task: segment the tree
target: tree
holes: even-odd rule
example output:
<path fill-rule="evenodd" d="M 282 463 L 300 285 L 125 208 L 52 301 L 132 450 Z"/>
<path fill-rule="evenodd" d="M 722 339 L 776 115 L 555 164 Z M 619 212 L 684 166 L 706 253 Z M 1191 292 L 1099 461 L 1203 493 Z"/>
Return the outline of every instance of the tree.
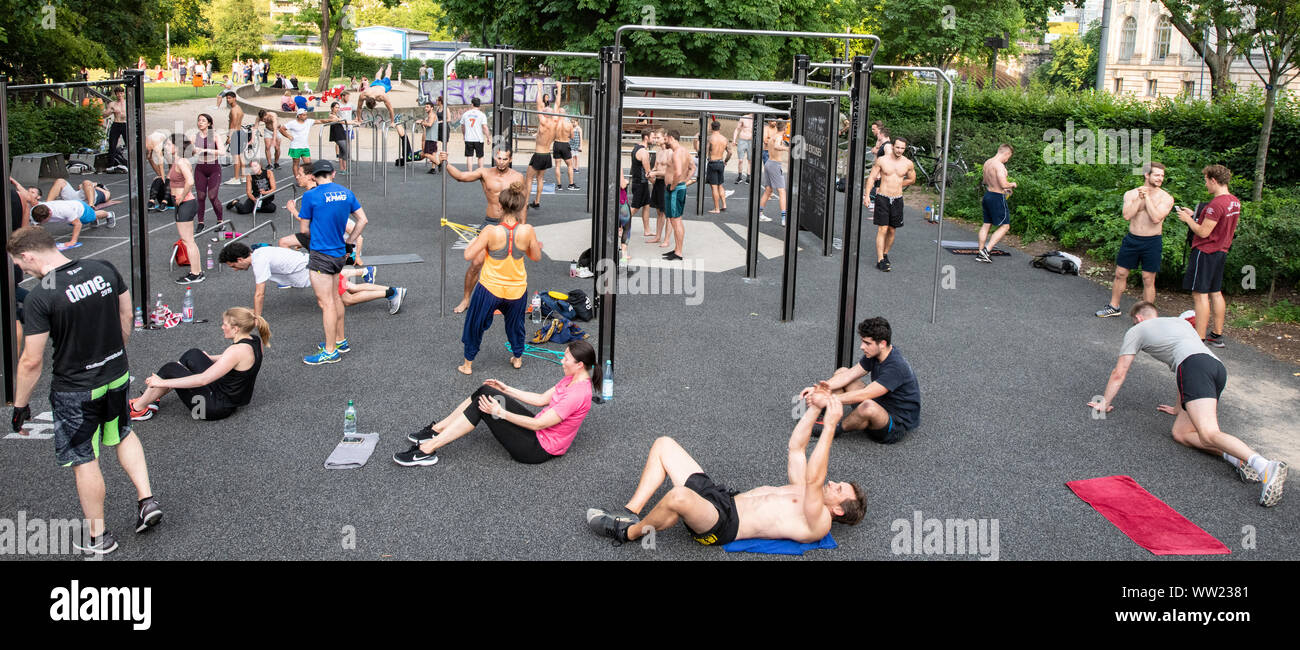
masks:
<path fill-rule="evenodd" d="M 212 38 L 213 34 L 207 15 L 211 0 L 171 0 L 172 16 L 170 20 L 170 39 L 172 44 L 183 46 L 200 39 Z"/>
<path fill-rule="evenodd" d="M 322 52 L 322 64 L 316 86 L 322 88 L 328 87 L 334 57 L 336 56 L 345 35 L 350 35 L 358 23 L 357 9 L 350 0 L 300 0 L 301 9 L 296 15 L 283 17 L 277 27 L 277 32 L 286 33 L 293 31 L 300 34 L 314 31 L 319 35 Z M 399 0 L 374 0 L 374 2 L 388 8 L 395 6 Z"/>
<path fill-rule="evenodd" d="M 1074 90 L 1085 90 L 1093 86 L 1097 71 L 1100 29 L 1094 25 L 1081 38 L 1074 35 L 1066 35 L 1051 43 L 1051 59 L 1038 69 L 1037 73 L 1041 79 L 1052 86 Z"/>
<path fill-rule="evenodd" d="M 1256 202 L 1261 199 L 1272 127 L 1279 89 L 1284 88 L 1300 74 L 1300 0 L 1250 0 L 1250 8 L 1253 15 L 1252 26 L 1243 45 L 1243 51 L 1250 53 L 1255 48 L 1259 48 L 1263 61 L 1263 71 L 1257 66 L 1253 56 L 1247 56 L 1248 64 L 1264 84 L 1266 97 L 1264 114 L 1259 141 L 1251 200 Z M 1293 70 L 1299 70 L 1289 78 L 1284 77 Z"/>
<path fill-rule="evenodd" d="M 171 7 L 162 0 L 64 0 L 58 3 L 34 2 L 30 0 L 0 0 L 0 70 L 21 83 L 39 83 L 45 79 L 70 80 L 82 66 L 112 70 L 122 67 L 133 67 L 139 54 L 156 55 L 162 51 L 164 26 L 171 15 Z"/>
<path fill-rule="evenodd" d="M 1212 101 L 1230 89 L 1230 65 L 1241 52 L 1241 34 L 1243 30 L 1241 10 L 1241 0 L 1202 0 L 1195 2 L 1188 0 L 1161 0 L 1171 14 L 1171 23 L 1188 41 L 1198 54 L 1204 52 L 1204 60 L 1211 77 L 1211 95 Z M 1214 46 L 1210 48 L 1207 37 L 1212 29 Z"/>
<path fill-rule="evenodd" d="M 255 7 L 254 0 L 215 0 L 210 8 L 209 19 L 213 33 L 213 44 L 217 51 L 236 58 L 260 53 L 263 38 L 262 21 Z"/>

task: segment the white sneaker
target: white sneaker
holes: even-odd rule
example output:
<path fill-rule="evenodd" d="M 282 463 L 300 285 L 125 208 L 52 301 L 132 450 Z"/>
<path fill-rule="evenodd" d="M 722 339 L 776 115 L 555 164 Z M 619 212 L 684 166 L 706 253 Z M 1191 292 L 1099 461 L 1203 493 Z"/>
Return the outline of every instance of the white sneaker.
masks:
<path fill-rule="evenodd" d="M 577 277 L 582 278 L 590 278 L 595 276 L 594 272 L 584 267 L 578 267 L 577 272 Z"/>
<path fill-rule="evenodd" d="M 773 220 L 772 219 L 762 212 L 760 212 L 760 221 L 763 222 L 770 222 Z"/>
<path fill-rule="evenodd" d="M 233 178 L 222 184 L 226 185 L 239 185 L 244 183 L 238 178 Z"/>

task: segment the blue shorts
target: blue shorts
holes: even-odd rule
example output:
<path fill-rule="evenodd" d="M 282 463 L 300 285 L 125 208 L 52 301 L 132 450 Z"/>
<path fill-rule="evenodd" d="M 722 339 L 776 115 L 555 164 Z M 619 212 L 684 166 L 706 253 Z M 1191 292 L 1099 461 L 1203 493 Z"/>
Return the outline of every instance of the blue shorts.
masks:
<path fill-rule="evenodd" d="M 678 183 L 668 194 L 665 203 L 665 211 L 667 218 L 672 219 L 683 217 L 687 196 L 687 187 L 685 183 Z"/>
<path fill-rule="evenodd" d="M 886 444 L 893 444 L 901 440 L 907 432 L 906 428 L 896 424 L 896 423 L 891 413 L 886 426 L 880 429 L 867 429 L 866 433 L 869 438 L 877 443 Z"/>
<path fill-rule="evenodd" d="M 83 202 L 84 209 L 80 219 L 81 224 L 92 224 L 96 222 L 96 212 L 93 206 L 90 205 Z"/>
<path fill-rule="evenodd" d="M 999 193 L 986 190 L 982 201 L 983 215 L 983 222 L 997 226 L 1009 225 L 1010 221 L 1009 210 L 1005 195 Z"/>
<path fill-rule="evenodd" d="M 378 86 L 382 86 L 386 92 L 391 92 L 392 88 L 391 81 L 389 78 L 384 78 L 373 81 L 370 85 L 371 87 Z"/>
<path fill-rule="evenodd" d="M 1142 272 L 1158 273 L 1161 267 L 1162 249 L 1162 235 L 1144 236 L 1137 236 L 1130 233 L 1123 238 L 1116 260 L 1116 266 L 1128 269 L 1137 269 L 1140 265 Z"/>

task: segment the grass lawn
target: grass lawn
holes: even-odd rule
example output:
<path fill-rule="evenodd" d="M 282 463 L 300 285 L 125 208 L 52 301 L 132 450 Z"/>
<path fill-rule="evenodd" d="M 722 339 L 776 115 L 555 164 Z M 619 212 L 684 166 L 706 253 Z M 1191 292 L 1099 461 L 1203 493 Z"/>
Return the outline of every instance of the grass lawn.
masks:
<path fill-rule="evenodd" d="M 178 84 L 166 82 L 146 83 L 144 93 L 146 103 L 164 102 L 200 98 L 215 98 L 223 90 L 221 85 L 212 85 L 196 88 L 188 84 Z"/>

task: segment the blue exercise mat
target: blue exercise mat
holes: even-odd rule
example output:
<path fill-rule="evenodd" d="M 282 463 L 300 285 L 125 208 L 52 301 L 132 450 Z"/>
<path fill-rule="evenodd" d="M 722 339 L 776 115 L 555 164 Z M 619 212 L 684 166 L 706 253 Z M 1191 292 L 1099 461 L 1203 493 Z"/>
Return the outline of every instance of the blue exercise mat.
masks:
<path fill-rule="evenodd" d="M 737 540 L 727 544 L 723 547 L 726 552 L 746 552 L 768 554 L 803 555 L 805 551 L 820 549 L 835 549 L 838 545 L 828 532 L 825 537 L 815 543 L 801 543 L 786 539 L 753 539 Z"/>

